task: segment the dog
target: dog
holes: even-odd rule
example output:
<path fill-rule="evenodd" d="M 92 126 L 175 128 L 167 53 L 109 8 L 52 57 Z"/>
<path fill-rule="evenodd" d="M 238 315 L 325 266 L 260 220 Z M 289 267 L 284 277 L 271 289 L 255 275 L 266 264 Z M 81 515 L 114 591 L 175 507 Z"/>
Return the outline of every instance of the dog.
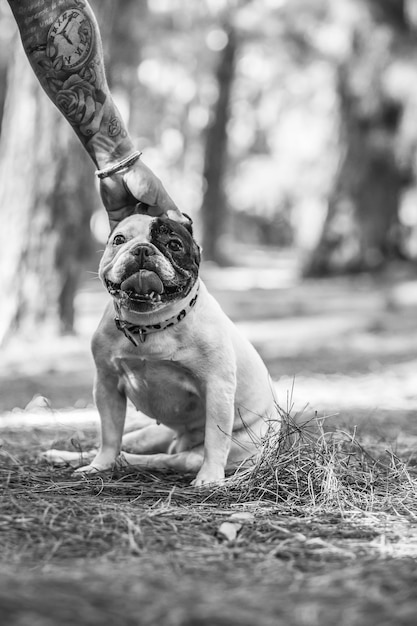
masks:
<path fill-rule="evenodd" d="M 260 443 L 272 424 L 275 430 L 280 426 L 273 386 L 266 367 L 256 350 L 238 330 L 207 290 L 199 276 L 200 250 L 193 237 L 191 222 L 180 223 L 165 216 L 151 217 L 145 214 L 134 214 L 121 222 L 111 233 L 99 267 L 99 276 L 112 298 L 93 337 L 92 348 L 96 369 L 94 395 L 101 421 L 101 445 L 90 463 L 77 469 L 80 474 L 110 470 L 117 461 L 127 465 L 151 468 L 170 468 L 179 472 L 196 474 L 193 485 L 217 484 L 224 480 L 226 471 L 246 462 L 259 452 Z M 139 411 L 152 418 L 155 422 L 122 437 L 128 398 Z M 63 458 L 59 451 L 49 451 L 47 459 Z"/>

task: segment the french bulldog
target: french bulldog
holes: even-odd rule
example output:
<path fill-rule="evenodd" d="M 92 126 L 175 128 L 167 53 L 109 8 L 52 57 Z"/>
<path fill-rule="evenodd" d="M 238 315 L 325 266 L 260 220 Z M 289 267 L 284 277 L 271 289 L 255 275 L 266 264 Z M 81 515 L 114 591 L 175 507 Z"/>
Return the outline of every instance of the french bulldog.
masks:
<path fill-rule="evenodd" d="M 100 472 L 111 468 L 117 463 L 152 468 L 171 468 L 177 471 L 196 474 L 193 484 L 197 486 L 221 482 L 225 476 L 225 470 L 243 464 L 259 452 L 260 442 L 273 423 L 274 430 L 279 427 L 276 399 L 267 369 L 257 351 L 239 331 L 208 292 L 199 275 L 200 249 L 193 238 L 191 223 L 180 223 L 169 218 L 135 214 L 123 220 L 111 233 L 99 267 L 99 275 L 111 298 L 91 343 L 96 369 L 94 394 L 101 421 L 101 445 L 90 463 L 77 469 L 81 473 Z M 123 436 L 127 399 L 141 412 L 153 419 L 154 423 Z M 61 458 L 58 451 L 48 451 L 48 459 Z"/>

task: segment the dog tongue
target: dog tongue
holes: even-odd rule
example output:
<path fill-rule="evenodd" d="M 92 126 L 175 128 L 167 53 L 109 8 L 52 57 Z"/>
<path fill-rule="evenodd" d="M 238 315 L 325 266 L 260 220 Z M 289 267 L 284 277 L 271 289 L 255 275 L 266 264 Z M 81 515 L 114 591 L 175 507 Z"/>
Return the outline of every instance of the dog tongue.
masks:
<path fill-rule="evenodd" d="M 125 280 L 121 285 L 121 289 L 124 291 L 133 291 L 140 295 L 145 295 L 154 292 L 161 294 L 163 293 L 164 289 L 162 281 L 156 273 L 148 270 L 140 270 Z"/>

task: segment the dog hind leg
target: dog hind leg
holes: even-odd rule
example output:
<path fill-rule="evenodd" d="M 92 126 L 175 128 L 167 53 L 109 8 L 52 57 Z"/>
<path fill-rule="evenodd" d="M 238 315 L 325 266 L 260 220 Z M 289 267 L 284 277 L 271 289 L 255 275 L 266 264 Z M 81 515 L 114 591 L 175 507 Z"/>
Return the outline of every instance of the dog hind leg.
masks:
<path fill-rule="evenodd" d="M 123 448 L 129 451 L 139 455 L 145 454 L 152 455 L 159 452 L 164 452 L 168 450 L 175 436 L 173 431 L 163 425 L 152 424 L 136 430 L 124 435 L 122 442 Z M 53 466 L 71 466 L 75 468 L 82 466 L 86 463 L 91 463 L 97 454 L 97 449 L 79 452 L 55 449 L 51 449 L 41 453 L 41 457 Z"/>
<path fill-rule="evenodd" d="M 80 452 L 55 449 L 50 449 L 40 454 L 40 456 L 53 466 L 69 466 L 76 467 L 86 462 L 91 462 L 96 455 L 97 451 L 96 449 Z"/>
<path fill-rule="evenodd" d="M 183 473 L 197 473 L 201 467 L 203 460 L 203 449 L 195 448 L 197 449 L 172 454 L 162 453 L 144 455 L 140 455 L 122 452 L 119 458 L 121 462 L 133 467 L 145 467 L 149 469 L 171 469 Z"/>
<path fill-rule="evenodd" d="M 152 424 L 133 431 L 124 435 L 122 441 L 122 449 L 135 454 L 152 454 L 162 452 L 167 452 L 176 434 L 169 428 L 161 424 Z"/>

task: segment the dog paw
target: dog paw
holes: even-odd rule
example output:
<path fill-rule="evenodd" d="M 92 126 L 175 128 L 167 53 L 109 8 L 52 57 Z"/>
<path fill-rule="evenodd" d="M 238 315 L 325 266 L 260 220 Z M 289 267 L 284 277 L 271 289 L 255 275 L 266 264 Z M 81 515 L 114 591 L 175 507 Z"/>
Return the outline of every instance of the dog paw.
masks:
<path fill-rule="evenodd" d="M 116 458 L 113 456 L 97 456 L 91 460 L 90 464 L 77 468 L 74 473 L 79 474 L 94 474 L 109 471 L 115 469 L 119 469 L 129 466 L 123 454 L 119 454 Z"/>
<path fill-rule="evenodd" d="M 40 454 L 40 457 L 45 460 L 52 465 L 59 467 L 66 466 L 70 465 L 76 467 L 82 460 L 82 456 L 79 452 L 62 450 L 54 449 L 50 449 Z"/>
<path fill-rule="evenodd" d="M 74 470 L 74 474 L 94 474 L 104 472 L 112 469 L 113 465 L 113 464 L 108 465 L 96 464 L 91 463 L 91 464 L 80 467 Z"/>
<path fill-rule="evenodd" d="M 202 467 L 196 477 L 192 482 L 191 485 L 196 487 L 209 486 L 213 486 L 221 484 L 225 480 L 224 469 L 206 469 Z"/>

